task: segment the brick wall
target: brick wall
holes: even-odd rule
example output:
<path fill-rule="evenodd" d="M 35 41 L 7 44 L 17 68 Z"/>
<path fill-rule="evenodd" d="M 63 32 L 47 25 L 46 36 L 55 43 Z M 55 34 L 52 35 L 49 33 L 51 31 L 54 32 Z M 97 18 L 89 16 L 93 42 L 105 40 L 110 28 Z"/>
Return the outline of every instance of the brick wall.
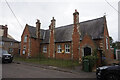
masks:
<path fill-rule="evenodd" d="M 4 46 L 3 44 L 2 49 L 6 50 L 11 54 L 15 55 L 19 54 L 20 44 L 21 43 L 14 42 L 16 43 L 12 42 L 4 42 Z M 10 49 L 12 49 L 12 52 L 10 52 Z"/>
<path fill-rule="evenodd" d="M 29 31 L 27 26 L 29 25 L 26 25 L 26 26 L 23 33 L 21 37 L 21 51 L 20 52 L 21 56 L 26 57 L 36 57 L 40 52 L 40 40 L 35 38 L 31 38 L 30 35 Z M 27 42 L 24 42 L 24 38 L 27 34 Z M 23 50 L 25 50 L 25 54 L 23 54 Z M 26 49 L 23 48 L 26 47 Z"/>
<path fill-rule="evenodd" d="M 22 35 L 21 38 L 21 48 L 20 55 L 23 57 L 27 57 L 28 56 L 28 52 L 29 42 L 28 43 L 30 35 L 28 29 L 28 25 L 26 25 Z M 24 42 L 24 37 L 27 36 L 27 42 Z M 23 50 L 25 50 L 25 54 L 23 54 Z M 26 47 L 26 49 L 23 48 Z"/>
<path fill-rule="evenodd" d="M 80 54 L 81 52 L 80 57 L 81 59 L 84 54 L 83 48 L 84 49 L 86 47 L 90 47 L 92 51 L 92 52 L 97 48 L 94 42 L 88 34 L 86 34 L 83 39 L 80 43 Z"/>
<path fill-rule="evenodd" d="M 79 48 L 80 40 L 80 36 L 78 28 L 80 27 L 79 22 L 79 14 L 76 9 L 74 14 L 73 12 L 73 21 L 74 19 L 73 23 L 74 22 L 73 28 L 74 26 L 73 30 L 72 41 L 73 50 L 72 48 L 73 53 L 72 51 L 73 57 L 74 60 L 78 60 L 79 58 Z"/>
<path fill-rule="evenodd" d="M 49 44 L 42 44 L 40 45 L 41 51 L 40 53 L 43 54 L 47 59 L 49 56 Z M 47 46 L 47 52 L 43 52 L 43 47 L 46 46 Z"/>
<path fill-rule="evenodd" d="M 54 31 L 50 31 L 50 37 L 49 50 L 49 57 L 52 58 L 53 58 L 54 50 L 54 45 L 55 47 L 54 42 Z"/>
<path fill-rule="evenodd" d="M 31 40 L 30 45 L 31 43 L 30 48 L 30 53 L 32 57 L 37 57 L 40 53 L 40 40 L 38 39 L 31 38 Z"/>
<path fill-rule="evenodd" d="M 105 24 L 104 27 L 104 45 L 103 52 L 104 50 L 103 54 L 104 53 L 106 57 L 106 59 L 110 60 L 108 59 L 114 59 L 114 55 L 111 50 L 110 46 L 109 35 L 107 27 L 106 17 L 104 23 Z M 108 49 L 107 49 L 106 45 L 107 47 L 106 42 L 106 38 L 108 38 Z"/>
<path fill-rule="evenodd" d="M 56 43 L 55 46 L 56 46 L 55 49 L 55 58 L 57 59 L 61 59 L 70 60 L 72 56 L 71 55 L 71 50 L 72 52 L 71 46 L 71 42 L 66 42 L 64 43 Z M 65 44 L 68 44 L 70 47 L 70 53 L 65 53 Z M 61 46 L 63 52 L 59 53 L 58 52 L 58 45 L 62 45 Z"/>
<path fill-rule="evenodd" d="M 55 50 L 54 37 L 54 33 L 55 23 L 56 19 L 55 21 L 54 16 L 52 20 L 51 19 L 50 29 L 50 33 L 49 46 L 49 56 L 50 58 L 54 58 L 55 56 Z"/>
<path fill-rule="evenodd" d="M 72 52 L 71 47 L 71 42 L 67 42 L 63 43 L 55 43 L 55 54 L 54 58 L 57 59 L 61 59 L 70 60 L 71 58 L 71 50 Z M 41 44 L 41 53 L 47 58 L 49 58 L 49 51 L 50 47 L 49 49 L 49 44 Z M 65 48 L 65 44 L 69 44 L 70 48 L 70 53 L 65 53 Z M 61 52 L 62 53 L 58 53 L 58 47 L 56 46 L 61 45 L 62 51 L 64 51 L 63 53 Z M 47 46 L 47 52 L 43 52 L 43 46 Z"/>

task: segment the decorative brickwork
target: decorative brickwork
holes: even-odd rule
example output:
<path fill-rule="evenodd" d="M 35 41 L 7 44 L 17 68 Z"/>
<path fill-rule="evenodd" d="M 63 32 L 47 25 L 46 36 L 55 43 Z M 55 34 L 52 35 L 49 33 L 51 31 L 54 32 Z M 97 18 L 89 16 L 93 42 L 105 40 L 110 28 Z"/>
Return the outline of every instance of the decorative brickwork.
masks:
<path fill-rule="evenodd" d="M 83 56 L 85 56 L 89 54 L 92 55 L 92 54 L 95 49 L 98 50 L 98 58 L 99 56 L 98 64 L 100 64 L 101 55 L 100 54 L 99 49 L 101 49 L 103 53 L 101 54 L 105 54 L 106 59 L 113 59 L 113 56 L 110 48 L 109 39 L 109 35 L 108 33 L 106 20 L 105 16 L 103 17 L 92 20 L 87 21 L 79 23 L 79 11 L 78 13 L 76 9 L 75 12 L 73 14 L 73 24 L 65 26 L 59 27 L 60 28 L 55 28 L 55 23 L 56 21 L 53 16 L 53 18 L 51 21 L 51 23 L 48 30 L 46 30 L 40 29 L 40 25 L 41 23 L 37 19 L 36 28 L 28 25 L 27 24 L 23 32 L 21 39 L 21 56 L 29 57 L 34 57 L 38 55 L 39 53 L 43 55 L 48 58 L 64 59 L 69 60 L 81 60 Z M 25 37 L 27 34 L 27 42 L 24 42 Z M 23 54 L 24 46 L 26 46 L 25 50 L 25 54 Z M 89 52 L 91 53 L 86 53 Z M 107 37 L 107 41 L 106 39 Z"/>
<path fill-rule="evenodd" d="M 74 60 L 78 60 L 79 58 L 79 52 L 80 38 L 80 34 L 78 33 L 80 33 L 78 29 L 80 27 L 79 22 L 79 14 L 76 9 L 74 14 L 73 12 L 73 16 L 74 20 L 73 23 L 74 21 L 73 25 L 74 23 L 73 28 L 74 26 L 73 30 L 72 39 L 73 53 L 71 54 L 73 54 L 73 58 Z"/>
<path fill-rule="evenodd" d="M 54 39 L 54 35 L 55 23 L 56 19 L 55 21 L 54 16 L 52 20 L 51 19 L 50 29 L 50 33 L 49 46 L 49 56 L 50 58 L 54 58 L 55 56 L 55 48 Z"/>

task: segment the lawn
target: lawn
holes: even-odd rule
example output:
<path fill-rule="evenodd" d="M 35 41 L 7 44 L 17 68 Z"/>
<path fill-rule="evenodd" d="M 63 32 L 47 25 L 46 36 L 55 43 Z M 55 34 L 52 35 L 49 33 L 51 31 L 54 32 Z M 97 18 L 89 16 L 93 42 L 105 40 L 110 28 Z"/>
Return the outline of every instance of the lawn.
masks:
<path fill-rule="evenodd" d="M 54 59 L 40 58 L 42 59 L 38 58 L 33 58 L 27 59 L 19 57 L 14 57 L 14 60 L 17 61 L 21 61 L 31 63 L 40 64 L 44 65 L 53 66 L 65 68 L 75 68 L 73 67 L 78 66 L 81 65 L 77 62 L 79 61 L 66 60 Z"/>

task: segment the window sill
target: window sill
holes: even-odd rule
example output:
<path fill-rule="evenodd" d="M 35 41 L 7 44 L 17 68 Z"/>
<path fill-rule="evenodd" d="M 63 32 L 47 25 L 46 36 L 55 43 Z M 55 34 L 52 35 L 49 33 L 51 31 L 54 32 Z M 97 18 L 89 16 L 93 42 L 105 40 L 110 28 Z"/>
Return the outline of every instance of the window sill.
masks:
<path fill-rule="evenodd" d="M 56 53 L 61 54 L 63 52 L 58 52 Z"/>
<path fill-rule="evenodd" d="M 70 52 L 65 52 L 65 54 L 70 54 Z"/>

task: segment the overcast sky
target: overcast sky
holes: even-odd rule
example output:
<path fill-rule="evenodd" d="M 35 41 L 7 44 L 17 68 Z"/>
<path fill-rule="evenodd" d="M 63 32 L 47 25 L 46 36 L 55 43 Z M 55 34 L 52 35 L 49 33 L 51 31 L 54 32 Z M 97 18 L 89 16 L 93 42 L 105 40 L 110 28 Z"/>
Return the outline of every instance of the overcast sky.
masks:
<path fill-rule="evenodd" d="M 80 22 L 89 20 L 101 17 L 105 15 L 106 14 L 107 23 L 109 34 L 114 40 L 115 41 L 119 40 L 118 39 L 118 15 L 117 11 L 115 11 L 110 5 L 109 6 L 105 0 L 7 0 L 13 11 L 17 17 L 19 21 L 22 26 L 22 28 L 19 24 L 13 15 L 9 8 L 5 2 L 5 0 L 0 0 L 1 1 L 0 6 L 0 25 L 4 25 L 7 24 L 8 26 L 8 33 L 14 38 L 19 41 L 21 40 L 21 36 L 26 24 L 28 24 L 34 26 L 35 26 L 36 20 L 36 19 L 40 19 L 41 23 L 41 29 L 48 29 L 51 21 L 52 17 L 55 17 L 56 21 L 56 27 L 64 26 L 65 25 L 72 24 L 73 22 L 73 13 L 75 10 L 76 8 L 79 13 L 79 20 Z M 118 1 L 120 0 L 107 0 L 114 8 L 118 9 Z"/>

